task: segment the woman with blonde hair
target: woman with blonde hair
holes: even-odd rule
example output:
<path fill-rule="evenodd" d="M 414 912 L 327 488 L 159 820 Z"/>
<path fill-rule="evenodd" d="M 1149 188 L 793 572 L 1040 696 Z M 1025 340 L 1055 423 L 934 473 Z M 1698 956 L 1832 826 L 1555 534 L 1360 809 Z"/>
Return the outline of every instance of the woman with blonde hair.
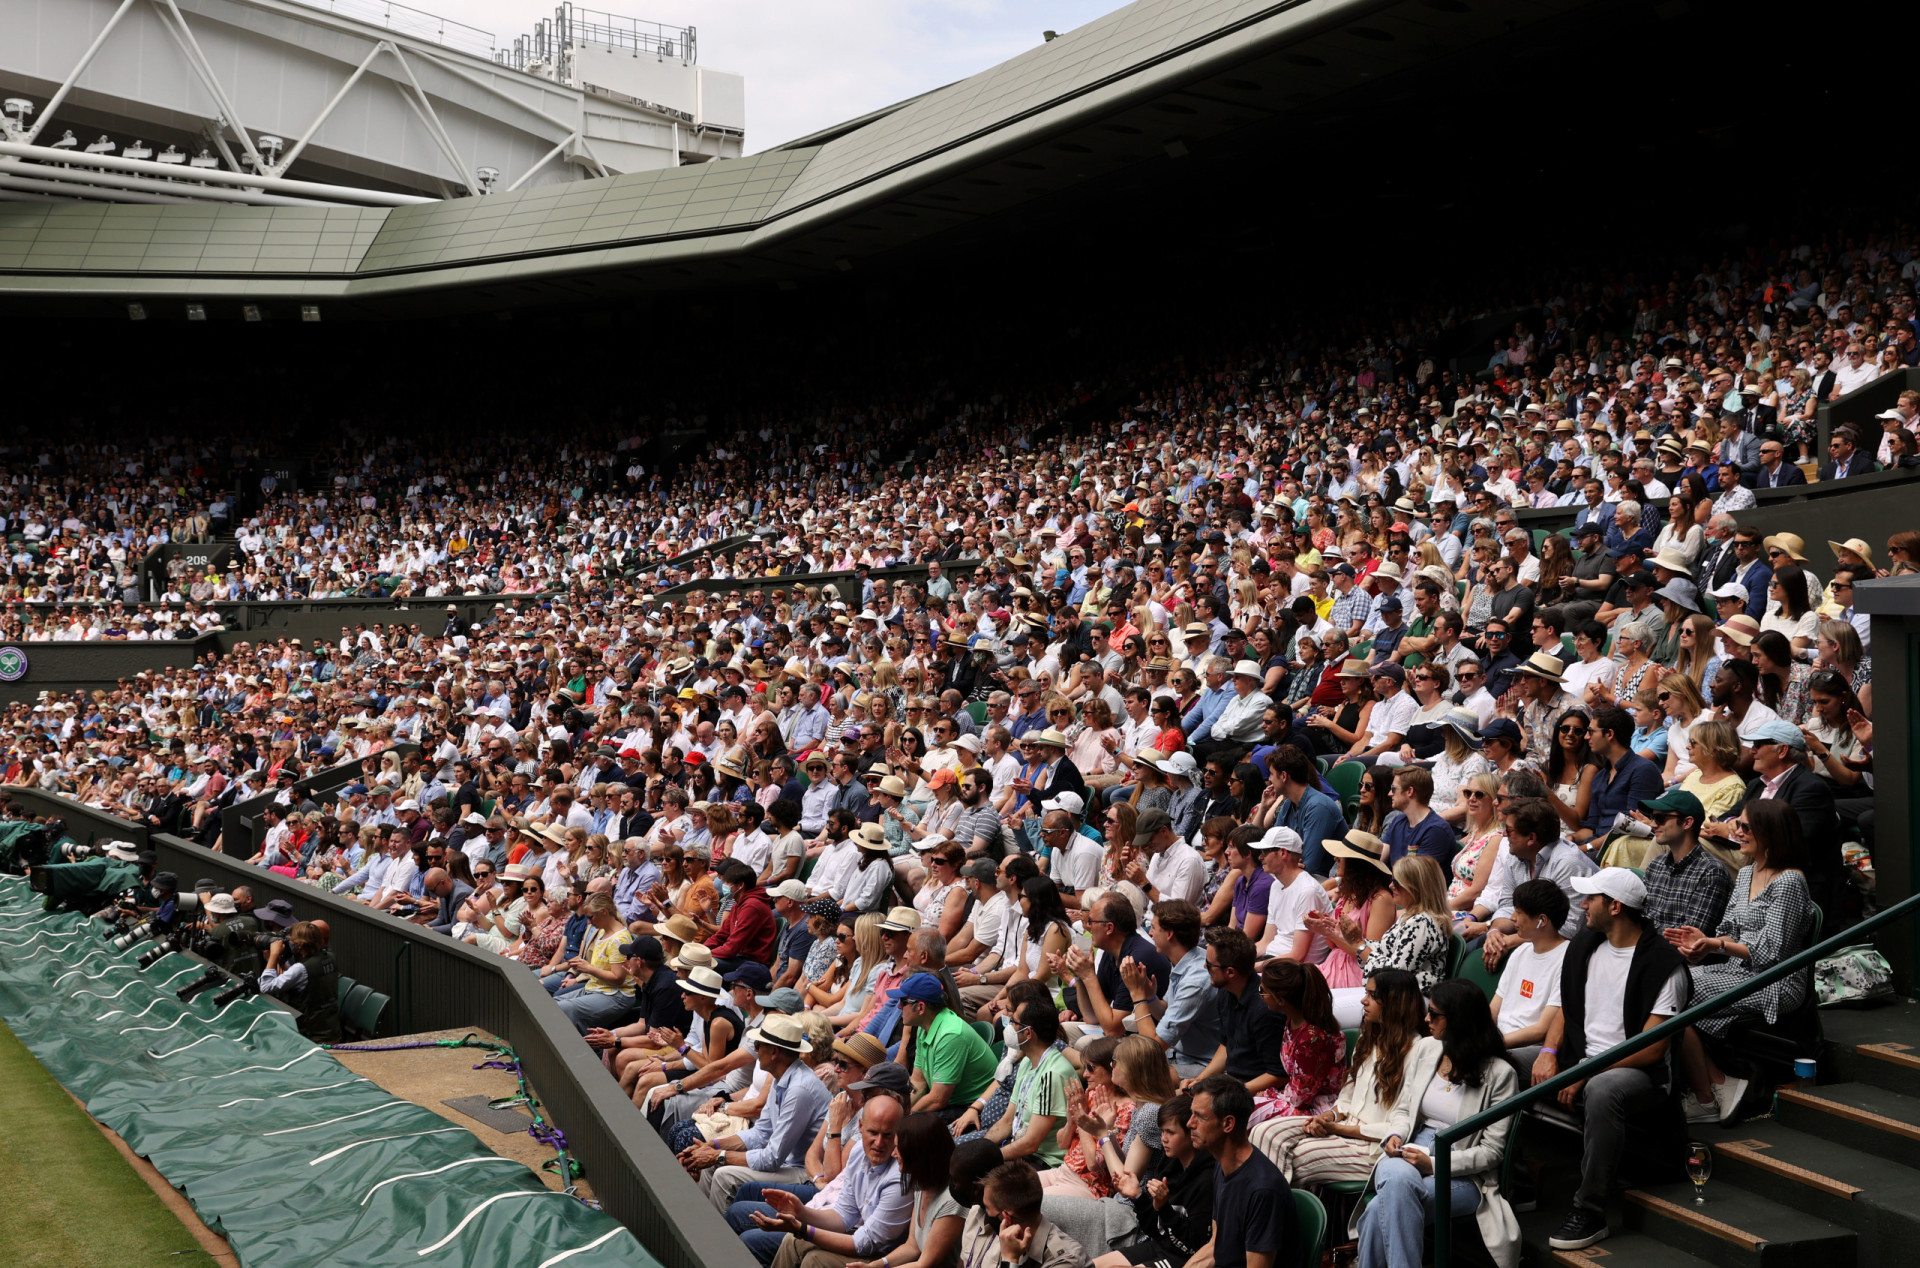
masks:
<path fill-rule="evenodd" d="M 1453 911 L 1472 911 L 1489 880 L 1505 863 L 1508 856 L 1504 826 L 1498 813 L 1499 779 L 1490 770 L 1471 775 L 1461 786 L 1460 801 L 1463 812 L 1461 827 L 1462 843 L 1451 864 L 1453 878 L 1448 887 L 1448 906 Z"/>
<path fill-rule="evenodd" d="M 1716 653 L 1716 628 L 1712 618 L 1696 612 L 1682 621 L 1677 638 L 1676 670 L 1690 680 L 1697 690 L 1711 682 L 1721 659 Z"/>
<path fill-rule="evenodd" d="M 837 1029 L 856 1019 L 864 1012 L 870 993 L 889 961 L 885 951 L 880 926 L 885 916 L 877 911 L 860 915 L 855 921 L 853 935 L 855 958 L 846 979 L 847 985 L 840 1003 L 840 1012 L 831 1018 Z"/>
<path fill-rule="evenodd" d="M 1423 993 L 1430 993 L 1435 983 L 1450 975 L 1452 955 L 1452 918 L 1447 903 L 1444 875 L 1438 862 L 1428 856 L 1409 854 L 1393 864 L 1388 891 L 1400 912 L 1396 921 L 1375 943 L 1366 945 L 1360 958 L 1369 978 L 1386 969 L 1407 969 L 1415 974 Z"/>
<path fill-rule="evenodd" d="M 1740 739 L 1734 726 L 1728 722 L 1709 719 L 1696 722 L 1689 734 L 1690 771 L 1680 782 L 1679 787 L 1699 799 L 1709 822 L 1727 814 L 1745 798 L 1746 786 L 1737 769 L 1741 753 Z M 1736 871 L 1741 865 L 1736 852 L 1718 843 L 1718 838 L 1702 837 L 1702 844 Z"/>

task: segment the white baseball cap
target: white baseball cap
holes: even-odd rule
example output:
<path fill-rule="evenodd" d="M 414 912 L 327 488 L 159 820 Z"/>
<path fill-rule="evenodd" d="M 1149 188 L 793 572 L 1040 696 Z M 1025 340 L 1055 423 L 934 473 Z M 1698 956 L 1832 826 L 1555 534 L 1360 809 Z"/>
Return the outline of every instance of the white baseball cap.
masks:
<path fill-rule="evenodd" d="M 1615 900 L 1627 907 L 1638 910 L 1645 908 L 1647 893 L 1643 880 L 1629 869 L 1608 866 L 1589 876 L 1578 876 L 1571 878 L 1572 887 L 1581 894 L 1600 894 Z"/>
<path fill-rule="evenodd" d="M 1063 811 L 1077 817 L 1083 815 L 1085 807 L 1084 801 L 1078 794 L 1068 791 L 1042 802 L 1042 808 L 1049 811 L 1056 810 Z"/>

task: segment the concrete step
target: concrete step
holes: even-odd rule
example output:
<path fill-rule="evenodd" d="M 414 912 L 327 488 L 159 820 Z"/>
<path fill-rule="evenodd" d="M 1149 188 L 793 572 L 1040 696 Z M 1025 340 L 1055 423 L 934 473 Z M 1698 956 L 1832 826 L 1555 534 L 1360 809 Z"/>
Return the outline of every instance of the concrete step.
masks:
<path fill-rule="evenodd" d="M 1854 1229 L 1766 1198 L 1716 1174 L 1706 1187 L 1706 1205 L 1696 1205 L 1692 1183 L 1628 1190 L 1623 1197 L 1626 1226 L 1723 1268 L 1790 1268 L 1817 1263 L 1822 1268 L 1855 1268 L 1858 1236 Z"/>
<path fill-rule="evenodd" d="M 1836 1009 L 1822 1011 L 1822 1031 L 1829 1046 L 1827 1060 L 1823 1062 L 1823 1073 L 1841 1081 L 1873 1084 L 1897 1092 L 1912 1092 L 1920 1088 L 1920 1005 L 1910 1000 L 1897 1000 L 1868 1010 Z"/>
<path fill-rule="evenodd" d="M 1774 1117 L 1782 1124 L 1905 1166 L 1920 1158 L 1920 1098 L 1868 1083 L 1833 1083 L 1807 1088 L 1800 1086 L 1782 1088 L 1777 1092 Z"/>
<path fill-rule="evenodd" d="M 1716 1174 L 1769 1199 L 1852 1228 L 1860 1234 L 1859 1263 L 1870 1268 L 1910 1262 L 1920 1239 L 1920 1169 L 1891 1162 L 1884 1158 L 1771 1120 L 1752 1120 L 1734 1127 L 1709 1129 L 1694 1136 L 1715 1145 Z"/>

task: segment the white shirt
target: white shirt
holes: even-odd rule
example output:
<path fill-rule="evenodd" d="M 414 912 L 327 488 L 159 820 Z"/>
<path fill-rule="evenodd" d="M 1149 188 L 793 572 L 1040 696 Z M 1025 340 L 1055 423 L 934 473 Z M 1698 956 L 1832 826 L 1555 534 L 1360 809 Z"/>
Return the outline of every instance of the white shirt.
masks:
<path fill-rule="evenodd" d="M 1625 1041 L 1627 1037 L 1623 1017 L 1624 995 L 1635 947 L 1614 947 L 1610 942 L 1603 942 L 1595 950 L 1589 963 L 1585 997 L 1585 1052 L 1589 1057 Z M 1680 1011 L 1684 997 L 1683 984 L 1689 981 L 1687 971 L 1683 968 L 1676 971 L 1661 990 L 1652 1010 L 1653 1015 L 1670 1018 Z"/>
<path fill-rule="evenodd" d="M 1576 659 L 1564 668 L 1565 690 L 1576 700 L 1583 700 L 1586 687 L 1591 683 L 1598 682 L 1610 685 L 1617 667 L 1614 662 L 1603 656 L 1590 663 Z"/>
<path fill-rule="evenodd" d="M 1404 738 L 1410 729 L 1414 715 L 1418 709 L 1417 702 L 1411 693 L 1403 689 L 1391 698 L 1377 702 L 1369 718 L 1368 742 L 1366 747 L 1373 748 L 1383 744 L 1389 734 L 1398 734 Z"/>
<path fill-rule="evenodd" d="M 757 874 L 765 871 L 772 857 L 772 841 L 762 829 L 756 828 L 751 834 L 737 838 L 730 852 L 730 856 L 752 867 Z"/>
<path fill-rule="evenodd" d="M 1502 1002 L 1496 1025 L 1504 1034 L 1525 1029 L 1538 1023 L 1546 1007 L 1561 1007 L 1561 971 L 1568 942 L 1563 941 L 1543 956 L 1528 943 L 1522 943 L 1515 948 L 1502 972 L 1496 992 Z"/>
<path fill-rule="evenodd" d="M 1310 874 L 1303 872 L 1284 887 L 1276 881 L 1270 888 L 1267 921 L 1268 940 L 1266 948 L 1271 954 L 1284 955 L 1290 950 L 1295 935 L 1306 929 L 1305 916 L 1310 912 L 1331 913 L 1333 903 L 1323 885 Z M 1324 937 L 1316 934 L 1309 939 L 1306 963 L 1319 964 L 1326 958 L 1330 948 Z"/>
<path fill-rule="evenodd" d="M 1056 857 L 1052 869 L 1053 878 L 1062 889 L 1078 893 L 1092 887 L 1098 882 L 1100 864 L 1105 856 L 1101 845 L 1075 830 L 1064 857 Z"/>
<path fill-rule="evenodd" d="M 853 839 L 849 838 L 830 846 L 818 857 L 814 870 L 807 883 L 812 892 L 828 894 L 838 901 L 844 899 L 845 893 L 859 870 L 859 849 Z"/>
<path fill-rule="evenodd" d="M 1005 893 L 996 889 L 992 897 L 984 903 L 975 903 L 971 920 L 974 940 L 991 949 L 998 943 L 1011 904 Z"/>
<path fill-rule="evenodd" d="M 1149 883 L 1157 892 L 1158 900 L 1176 899 L 1197 903 L 1205 883 L 1205 865 L 1201 854 L 1183 840 L 1177 839 L 1168 849 L 1148 861 L 1146 871 Z"/>

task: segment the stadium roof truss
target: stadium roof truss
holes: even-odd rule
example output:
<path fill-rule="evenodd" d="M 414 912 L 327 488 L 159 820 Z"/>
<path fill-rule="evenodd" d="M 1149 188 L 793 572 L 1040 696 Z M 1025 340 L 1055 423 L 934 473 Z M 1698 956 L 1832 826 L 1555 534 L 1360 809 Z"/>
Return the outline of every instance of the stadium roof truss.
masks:
<path fill-rule="evenodd" d="M 0 297 L 217 300 L 330 304 L 342 312 L 517 304 L 731 283 L 783 283 L 858 268 L 860 261 L 1136 165 L 1182 157 L 1194 145 L 1584 8 L 1583 0 L 1139 0 L 969 78 L 755 156 L 395 207 L 183 206 L 0 203 Z"/>

